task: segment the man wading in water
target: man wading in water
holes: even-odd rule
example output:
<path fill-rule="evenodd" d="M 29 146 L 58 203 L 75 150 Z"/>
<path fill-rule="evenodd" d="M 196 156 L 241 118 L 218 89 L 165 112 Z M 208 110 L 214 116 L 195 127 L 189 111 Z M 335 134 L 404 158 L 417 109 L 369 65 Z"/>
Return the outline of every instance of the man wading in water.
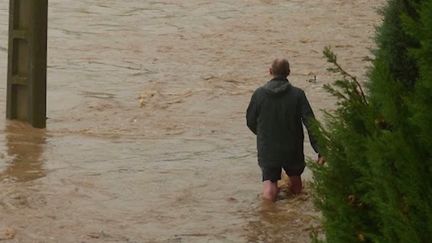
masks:
<path fill-rule="evenodd" d="M 270 70 L 270 74 L 274 77 L 269 82 L 255 91 L 252 97 L 247 110 L 247 125 L 253 133 L 257 135 L 258 163 L 262 170 L 263 190 L 263 198 L 267 200 L 275 201 L 279 192 L 277 181 L 281 179 L 282 167 L 290 179 L 291 185 L 290 189 L 292 193 L 299 194 L 302 189 L 301 175 L 305 167 L 305 162 L 303 149 L 304 137 L 302 122 L 306 126 L 313 149 L 318 153 L 317 142 L 311 134 L 311 123 L 314 118 L 313 112 L 303 90 L 293 86 L 289 82 L 287 78 L 290 73 L 290 69 L 289 62 L 285 59 L 275 59 Z M 323 164 L 325 160 L 319 156 L 318 163 Z"/>

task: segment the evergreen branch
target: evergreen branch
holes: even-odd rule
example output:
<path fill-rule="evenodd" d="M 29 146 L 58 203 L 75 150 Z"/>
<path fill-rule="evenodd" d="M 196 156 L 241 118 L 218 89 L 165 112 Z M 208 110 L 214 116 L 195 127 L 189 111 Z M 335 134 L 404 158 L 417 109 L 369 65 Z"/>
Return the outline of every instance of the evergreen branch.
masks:
<path fill-rule="evenodd" d="M 362 101 L 366 104 L 368 104 L 366 96 L 361 84 L 360 83 L 355 76 L 349 73 L 344 69 L 342 67 L 337 61 L 337 57 L 333 52 L 329 46 L 327 46 L 326 48 L 325 46 L 323 53 L 324 55 L 327 59 L 327 61 L 335 66 L 335 68 L 328 68 L 327 70 L 334 73 L 339 73 L 343 75 L 345 77 L 347 77 L 353 81 L 356 86 L 356 92 L 357 90 L 359 96 L 361 96 Z"/>

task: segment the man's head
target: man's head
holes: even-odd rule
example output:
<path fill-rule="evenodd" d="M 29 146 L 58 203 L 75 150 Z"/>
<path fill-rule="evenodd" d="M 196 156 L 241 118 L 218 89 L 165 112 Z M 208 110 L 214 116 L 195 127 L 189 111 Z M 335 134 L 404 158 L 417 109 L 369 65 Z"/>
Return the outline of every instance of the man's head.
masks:
<path fill-rule="evenodd" d="M 270 69 L 270 74 L 275 77 L 286 77 L 290 75 L 290 66 L 288 60 L 284 59 L 279 59 L 279 58 L 274 60 Z"/>

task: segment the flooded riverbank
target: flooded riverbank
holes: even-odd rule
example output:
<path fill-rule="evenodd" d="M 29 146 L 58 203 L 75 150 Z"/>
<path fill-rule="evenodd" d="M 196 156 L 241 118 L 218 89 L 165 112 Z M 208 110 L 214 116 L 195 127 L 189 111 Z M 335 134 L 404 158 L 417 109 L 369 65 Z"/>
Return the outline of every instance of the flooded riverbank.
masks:
<path fill-rule="evenodd" d="M 283 56 L 290 59 L 292 68 L 291 82 L 305 90 L 317 115 L 321 117 L 320 109 L 333 107 L 334 100 L 325 93 L 321 86 L 331 81 L 321 50 L 331 44 L 348 70 L 361 78 L 367 63 L 362 59 L 369 55 L 374 27 L 380 21 L 375 10 L 383 1 L 341 1 L 337 0 L 305 1 L 260 0 L 218 1 L 203 0 L 185 1 L 51 0 L 49 13 L 48 90 L 48 121 L 46 130 L 35 130 L 21 123 L 0 120 L 0 229 L 10 229 L 14 232 L 12 242 L 309 242 L 309 233 L 319 229 L 319 213 L 312 208 L 310 189 L 297 198 L 284 194 L 274 206 L 262 205 L 259 195 L 261 189 L 260 172 L 256 162 L 255 139 L 245 125 L 245 110 L 253 90 L 268 79 L 267 68 L 273 58 Z M 6 78 L 8 2 L 3 0 L 0 4 L 0 77 Z M 0 115 L 5 113 L 5 79 L 0 88 Z M 315 156 L 306 140 L 306 156 Z M 317 84 L 305 81 L 316 75 Z M 304 177 L 311 179 L 309 171 Z"/>

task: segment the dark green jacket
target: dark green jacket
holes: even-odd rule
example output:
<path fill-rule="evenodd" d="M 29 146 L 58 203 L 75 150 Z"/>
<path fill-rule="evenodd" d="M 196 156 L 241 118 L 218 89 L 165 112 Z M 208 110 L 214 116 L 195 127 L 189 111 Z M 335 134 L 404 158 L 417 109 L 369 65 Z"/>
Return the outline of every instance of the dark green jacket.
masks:
<path fill-rule="evenodd" d="M 303 146 L 304 140 L 304 136 L 302 122 L 306 126 L 312 146 L 318 154 L 318 149 L 315 138 L 311 135 L 311 123 L 314 118 L 313 112 L 303 90 L 299 88 L 292 86 L 286 78 L 274 78 L 266 84 L 255 91 L 252 97 L 247 110 L 247 125 L 253 133 L 257 134 L 257 139 L 258 161 L 261 166 L 284 166 L 290 169 L 297 169 L 305 165 L 304 152 Z"/>

